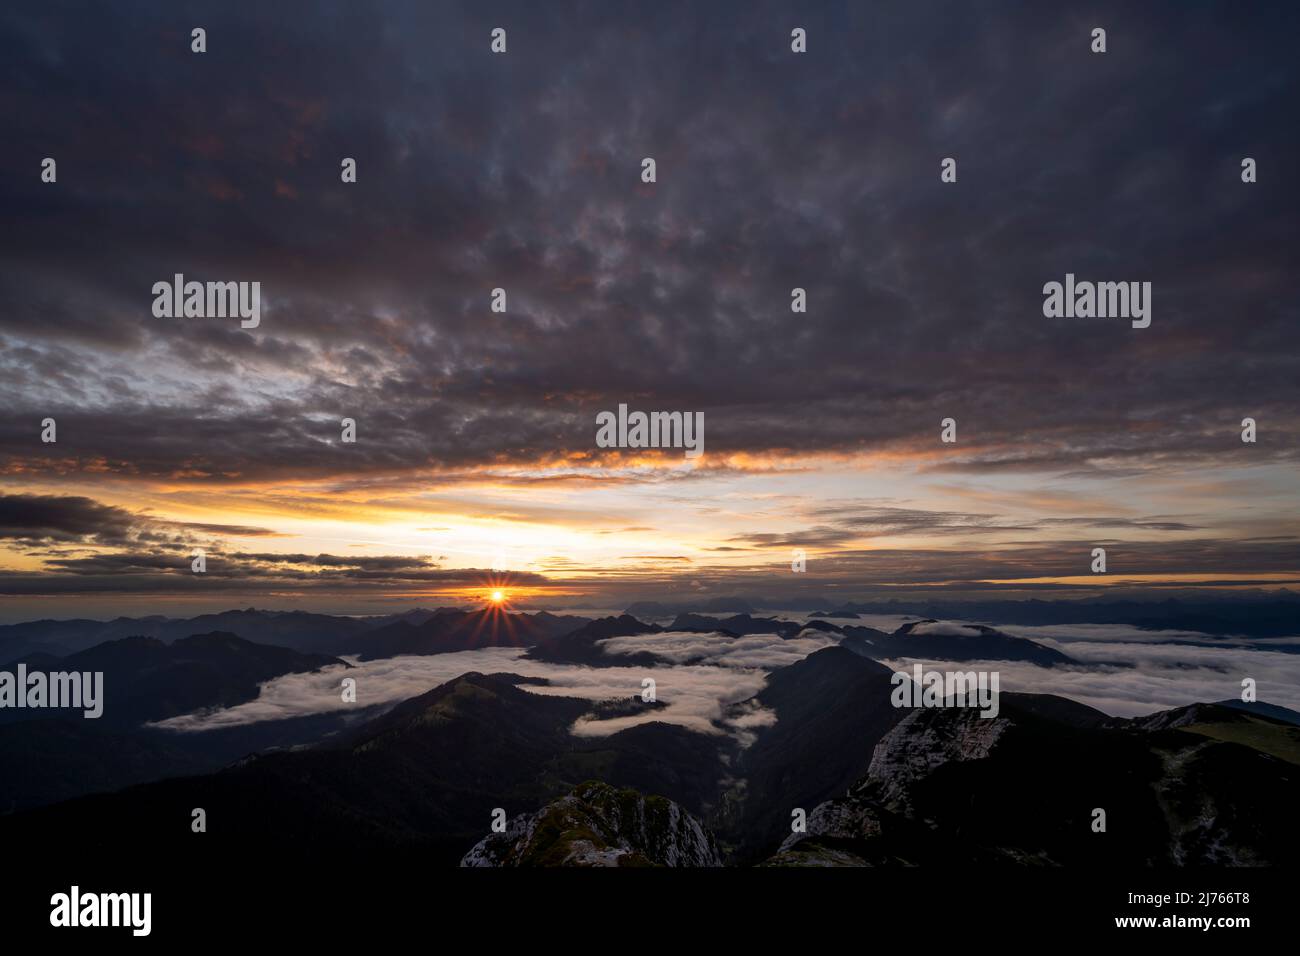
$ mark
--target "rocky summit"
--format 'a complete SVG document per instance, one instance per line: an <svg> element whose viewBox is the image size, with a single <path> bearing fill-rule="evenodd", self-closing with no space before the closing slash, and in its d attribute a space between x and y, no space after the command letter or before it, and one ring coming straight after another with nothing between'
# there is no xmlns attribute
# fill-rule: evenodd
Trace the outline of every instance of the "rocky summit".
<svg viewBox="0 0 1300 956"><path fill-rule="evenodd" d="M714 838L695 817L667 798L643 795L630 788L619 789L603 783L587 782L532 814L519 815L508 822L504 832L491 834L472 848L460 862L463 867L552 866L597 867L712 867L724 865Z"/></svg>

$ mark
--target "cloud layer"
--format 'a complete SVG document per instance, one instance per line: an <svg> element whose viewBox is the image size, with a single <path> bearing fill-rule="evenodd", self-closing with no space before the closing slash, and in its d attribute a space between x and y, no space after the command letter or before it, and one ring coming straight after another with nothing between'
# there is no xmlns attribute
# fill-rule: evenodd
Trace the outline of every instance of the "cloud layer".
<svg viewBox="0 0 1300 956"><path fill-rule="evenodd" d="M627 557L625 597L680 587L768 591L793 547L816 555L798 587L1002 587L1005 580L1080 575L1088 548L1112 540L1116 574L1199 574L1209 583L1275 582L1300 570L1295 481L1300 438L1295 286L1299 187L1293 175L1296 8L1102 2L1086 18L1028 0L992 5L879 4L503 2L486 11L448 2L207 3L82 6L20 0L0 10L6 128L0 321L0 485L18 501L0 502L1 594L198 592L183 570L188 546L213 540L207 591L432 591L466 584L437 558L408 564L419 544L344 566L343 548L298 546L299 562L229 539L288 536L322 515L352 521L355 538L381 515L414 539L424 510L556 529L603 523L600 534L680 519L714 537L689 554L669 537L661 549L533 555L559 589ZM704 412L706 455L687 469L679 453L631 454L595 447L595 415L625 402L635 409ZM1043 317L1041 287L1070 272L1085 279L1153 282L1153 324ZM152 285L180 273L189 279L261 282L262 324L152 316ZM883 500L834 494L815 482L829 463L855 466L866 480L896 471ZM165 525L130 502L147 499L203 512ZM903 501L924 483L946 482L954 502ZM782 475L791 483L745 500L745 481ZM1088 32L1105 22L1111 52L1092 55ZM510 51L492 55L488 32L504 24ZM794 22L808 30L808 53L789 52ZM956 445L937 442L944 417L959 419ZM189 28L207 29L208 53L189 52ZM625 491L628 497L581 507L575 497ZM1259 161L1259 182L1240 182L1244 155ZM58 159L58 183L40 182L42 158ZM1244 416L1260 424L1255 445L1239 441ZM958 182L939 181L942 158L958 160ZM358 182L340 182L342 158L357 159ZM658 182L640 182L642 158L657 159ZM808 312L791 313L792 288L807 290ZM44 418L58 421L58 442L40 441ZM764 571L736 570L744 558L772 559ZM342 418L356 420L357 442L341 441ZM494 288L507 290L507 312L490 310Z"/></svg>
<svg viewBox="0 0 1300 956"><path fill-rule="evenodd" d="M670 633L603 640L606 653L623 655L649 651L668 663L654 667L585 667L527 660L519 648L497 648L354 663L356 669L329 668L317 673L287 675L263 685L258 699L235 707L174 717L157 725L180 732L197 732L326 712L341 712L357 705L342 703L340 685L343 675L356 679L358 706L390 705L425 692L466 672L507 673L547 679L547 685L520 685L526 692L600 700L640 698L645 677L653 678L659 706L641 714L577 720L571 731L581 737L601 737L644 723L660 720L709 735L731 734L745 747L759 730L776 722L777 714L759 706L735 708L762 689L767 674L835 642L814 631L785 642L775 635L751 635L734 639L715 634ZM964 662L957 669L998 671L1001 691L1061 695L1119 717L1137 716L1194 703L1240 698L1243 677L1255 679L1259 700L1300 710L1300 654L1271 649L1278 642L1262 642L1262 647L1228 646L1209 637L1178 632L1140 632L1124 627L1080 625L1063 628L1006 628L1059 650L1082 662L1079 666L1044 667L1008 661ZM883 662L909 674L914 663L950 670L942 660L901 658Z"/></svg>
<svg viewBox="0 0 1300 956"><path fill-rule="evenodd" d="M1300 654L1271 648L1300 646L1300 637L1238 644L1191 632L1149 631L1113 625L1056 625L1049 627L1002 627L1008 633L1033 640L1060 651L1084 665L1043 667L1019 662L996 661L963 663L960 669L998 670L1001 691L1061 695L1096 708L1113 716L1133 717L1194 703L1241 698L1243 678L1253 678L1260 701L1300 710ZM909 670L914 663L937 663L921 659L905 658L887 662L898 669Z"/></svg>
<svg viewBox="0 0 1300 956"><path fill-rule="evenodd" d="M578 721L572 729L577 736L605 736L642 723L657 721L680 725L701 733L716 735L727 731L719 724L728 705L749 698L762 687L765 674L760 669L722 666L595 668L552 664L524 659L522 648L487 648L481 650L353 663L355 669L327 668L318 673L291 674L264 684L256 700L230 708L172 718L157 725L181 732L196 732L317 713L340 712L354 707L392 704L414 697L467 672L510 673L547 679L548 685L520 685L527 692L599 700L641 698L643 678L655 679L657 697L664 707L648 708L640 715ZM344 676L356 679L357 705L342 702L341 681ZM757 718L750 714L746 728Z"/></svg>
<svg viewBox="0 0 1300 956"><path fill-rule="evenodd" d="M929 448L940 416L959 413L968 444L940 466L953 471L1153 469L1178 461L1223 461L1247 404L1264 425L1256 456L1294 461L1297 451L1293 275L1298 187L1284 171L1298 134L1286 116L1297 68L1289 43L1297 13L1161 4L1104 8L1114 51L1089 54L1087 22L1026 2L990 8L813 8L797 12L810 34L808 55L789 54L790 11L780 3L498 5L489 17L453 4L200 5L183 24L152 7L63 11L58 4L10 4L4 12L9 154L22 168L0 181L9 226L0 244L11 267L0 282L1 455L8 472L63 474L81 468L200 481L286 479L593 458L594 413L627 399L706 412L713 454L775 455ZM1043 320L1041 285L1065 274L1155 282L1155 321L1140 335L1115 322ZM217 320L157 320L150 315L151 283L175 274L261 281L267 314L257 331ZM489 54L488 30L500 21L510 28L509 54ZM189 20L206 23L210 53L188 52ZM45 414L61 423L57 450L33 439ZM57 187L38 181L37 160L51 154L61 163ZM1244 188L1237 168L1244 153L1259 159L1260 182ZM358 419L358 446L338 447L338 418ZM657 157L659 183L639 183L641 157ZM959 160L958 184L939 183L940 158ZM358 158L359 183L339 183L343 156ZM790 314L791 287L808 289L808 314ZM487 308L493 287L509 290L507 314Z"/></svg>

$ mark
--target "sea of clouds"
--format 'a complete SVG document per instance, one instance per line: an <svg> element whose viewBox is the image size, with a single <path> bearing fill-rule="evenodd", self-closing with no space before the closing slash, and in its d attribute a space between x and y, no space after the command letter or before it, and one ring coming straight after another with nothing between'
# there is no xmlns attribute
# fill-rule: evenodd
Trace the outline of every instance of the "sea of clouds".
<svg viewBox="0 0 1300 956"><path fill-rule="evenodd" d="M597 700L640 698L643 678L652 677L660 706L638 714L576 721L572 731L579 736L605 736L651 720L672 723L706 734L731 734L746 745L759 728L775 722L775 714L760 707L735 708L761 690L768 674L838 642L834 635L808 630L791 640L766 633L733 638L724 635L674 632L612 638L599 643L611 659L649 651L663 662L657 667L594 667L527 660L521 648L493 648L353 663L353 668L331 667L316 673L286 675L262 685L258 699L240 705L174 717L156 726L188 733L372 706L391 706L468 672L507 673L548 680L547 685L521 685L526 692ZM944 669L999 671L1001 691L1059 694L1116 716L1138 716L1191 703L1240 697L1242 677L1255 679L1260 700L1300 710L1300 655L1280 649L1300 646L1300 637L1238 643L1245 646L1226 646L1223 640L1192 632L1148 631L1116 625L1069 625L1044 627L1006 626L1000 630L1053 647L1080 662L1076 665L1047 667L1008 661L968 662L944 668L944 661L904 657L883 663L900 670L910 670L913 663ZM356 679L357 704L342 702L341 678ZM945 621L931 632L964 633L964 624Z"/></svg>
<svg viewBox="0 0 1300 956"><path fill-rule="evenodd" d="M423 693L468 672L507 673L548 680L548 685L520 685L527 692L592 700L641 698L643 678L654 678L657 707L638 714L600 719L581 719L571 728L578 736L605 736L651 720L672 723L706 734L732 733L745 743L756 728L772 721L775 715L752 708L739 715L726 713L732 705L750 699L762 688L769 671L796 661L833 641L815 638L784 642L776 635L753 635L737 639L719 635L665 633L644 638L615 638L606 643L605 653L614 658L647 649L642 640L663 641L652 648L668 663L655 667L594 667L527 660L521 648L489 648L425 656L406 656L363 662L349 658L352 669L335 666L317 672L286 675L261 685L258 699L232 707L202 711L161 721L153 726L184 732L195 732L379 705L392 705ZM356 679L356 704L342 701L341 681L345 677ZM707 659L691 665L672 663L702 656Z"/></svg>
<svg viewBox="0 0 1300 956"><path fill-rule="evenodd" d="M1241 698L1243 677L1255 679L1258 700L1300 711L1300 637L1228 640L1196 632L1178 631L1149 631L1122 625L1077 624L1045 626L1007 626L998 628L1008 634L1033 640L1078 660L1083 666L1046 668L998 661L1003 690L1060 694L1115 716L1139 716L1192 703Z"/></svg>

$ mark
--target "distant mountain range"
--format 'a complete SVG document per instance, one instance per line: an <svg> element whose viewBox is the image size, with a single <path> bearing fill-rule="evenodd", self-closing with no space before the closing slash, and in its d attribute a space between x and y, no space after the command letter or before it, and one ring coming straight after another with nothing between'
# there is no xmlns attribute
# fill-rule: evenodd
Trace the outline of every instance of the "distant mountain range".
<svg viewBox="0 0 1300 956"><path fill-rule="evenodd" d="M629 614L592 621L552 638L540 638L528 654L530 658L559 663L573 663L594 666L653 666L658 660L652 651L613 655L607 654L601 642L612 638L672 632L693 632L717 635L722 640L753 634L773 634L788 640L812 630L840 640L842 646L871 660L907 657L954 661L993 660L1026 661L1047 666L1073 662L1069 656L1031 640L1010 636L987 626L941 625L935 621L907 622L891 634L867 627L834 624L818 620L802 623L773 618L756 618L747 614L718 619L699 614L680 614L667 626L645 623Z"/></svg>
<svg viewBox="0 0 1300 956"><path fill-rule="evenodd" d="M43 620L0 627L0 659L11 660L35 653L63 656L106 642L131 637L148 637L167 643L197 634L216 632L231 633L250 641L310 652L333 653L350 638L398 620L421 622L439 611L418 610L402 615L374 618L354 618L295 611L286 612L264 611L249 608L182 619L165 617L119 618L106 622L87 620Z"/></svg>
<svg viewBox="0 0 1300 956"><path fill-rule="evenodd" d="M825 597L744 595L714 599L711 607L696 604L668 604L644 601L627 607L626 613L645 618L669 618L679 613L716 612L801 611L824 617L867 614L915 616L920 618L994 622L1007 625L1120 624L1154 630L1186 630L1215 635L1254 637L1300 636L1300 595L1286 589L1209 597L1172 597L1164 599L1118 600L1112 597L1069 600L955 600L949 599L828 602ZM815 614L822 608L831 608L830 613Z"/></svg>
<svg viewBox="0 0 1300 956"><path fill-rule="evenodd" d="M106 622L87 620L44 620L0 627L0 660L23 660L46 663L110 641L145 637L168 644L196 634L219 632L232 634L249 641L310 653L359 655L363 661L406 654L426 654L491 646L528 646L582 626L589 618L554 615L548 612L509 614L496 609L420 608L397 615L355 618L295 611L283 612L244 609L181 619L161 617L121 618Z"/></svg>
<svg viewBox="0 0 1300 956"><path fill-rule="evenodd" d="M296 611L234 610L188 618L150 617L91 620L44 620L0 626L0 660L11 661L43 654L48 662L108 641L129 637L150 637L167 643L197 634L223 631L251 641L309 653L362 655L364 660L407 653L424 654L483 646L526 646L555 639L582 626L589 618L543 612L503 616L501 612L442 607L371 617L349 617ZM1006 624L1043 625L1076 623L1121 624L1148 629L1184 630L1227 637L1260 638L1300 635L1300 597L1285 591L1250 597L1159 601L1121 601L851 602L821 613L819 626L834 627L828 620L849 621L863 614L909 615L927 620L995 621ZM637 620L645 633L652 633L650 619L671 619L665 630L716 630L730 634L777 633L784 637L796 635L802 625L776 617L754 617L756 606L788 609L827 607L826 601L759 601L749 598L722 598L691 606L644 602L630 606L624 616ZM1300 645L1278 644L1278 651L1300 653ZM704 613L719 610L736 612L722 618ZM860 637L874 641L869 627L859 632ZM378 637L372 646L366 637Z"/></svg>
<svg viewBox="0 0 1300 956"><path fill-rule="evenodd" d="M547 612L510 614L490 608L476 611L443 610L419 623L400 620L354 636L341 643L341 653L356 654L363 661L406 655L425 655L490 647L529 647L560 637L587 624L588 618L554 615Z"/></svg>
<svg viewBox="0 0 1300 956"><path fill-rule="evenodd" d="M1025 661L1045 666L1073 663L1072 657L1028 639L1010 636L985 625L943 625L933 620L905 623L890 635L871 628L847 626L839 630L845 635L842 644L852 650L870 658L883 659L910 657L959 662L979 660L1000 661Z"/></svg>
<svg viewBox="0 0 1300 956"><path fill-rule="evenodd" d="M708 599L698 599L683 603L669 603L654 601L638 602L628 606L624 613L645 618L670 617L683 613L703 612L712 613L725 612L753 613L762 604L751 598L737 597L720 597ZM796 605L783 605L783 607L793 609Z"/></svg>

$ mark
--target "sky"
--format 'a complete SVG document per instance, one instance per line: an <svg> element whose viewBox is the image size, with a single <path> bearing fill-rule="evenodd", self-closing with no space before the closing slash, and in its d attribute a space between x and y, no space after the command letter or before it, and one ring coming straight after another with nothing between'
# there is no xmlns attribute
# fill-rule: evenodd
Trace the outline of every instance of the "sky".
<svg viewBox="0 0 1300 956"><path fill-rule="evenodd" d="M1299 574L1297 363L1296 7L1270 4L818 3L126 3L100 7L20 0L0 10L0 207L0 601L5 619L201 611L248 605L369 613L478 598L501 588L516 605L596 606L734 594L1071 596L1125 590L1294 588ZM1151 326L1116 318L1045 318L1042 287L1071 273L1083 280L1151 282ZM705 453L597 446L596 416L618 408L703 414ZM262 319L155 317L152 286L180 272L189 280L260 282ZM1107 29L1107 52L1090 51L1093 28ZM957 182L940 181L943 158L957 159ZM807 312L791 312L791 289L806 289ZM807 30L807 53L791 52L793 28ZM1258 181L1242 183L1242 158L1256 159ZM341 182L342 159L356 159L357 182ZM193 28L206 29L207 52L191 52ZM1106 548L1107 573L1091 572L1095 547ZM956 419L956 443L940 441L943 419ZM490 50L495 27L507 30L506 53ZM57 181L41 181L43 158L57 160ZM1257 441L1241 441L1243 418L1257 421ZM356 421L356 442L341 441L341 419ZM494 288L507 290L506 312L491 311ZM642 182L643 158L656 159L656 182Z"/></svg>

